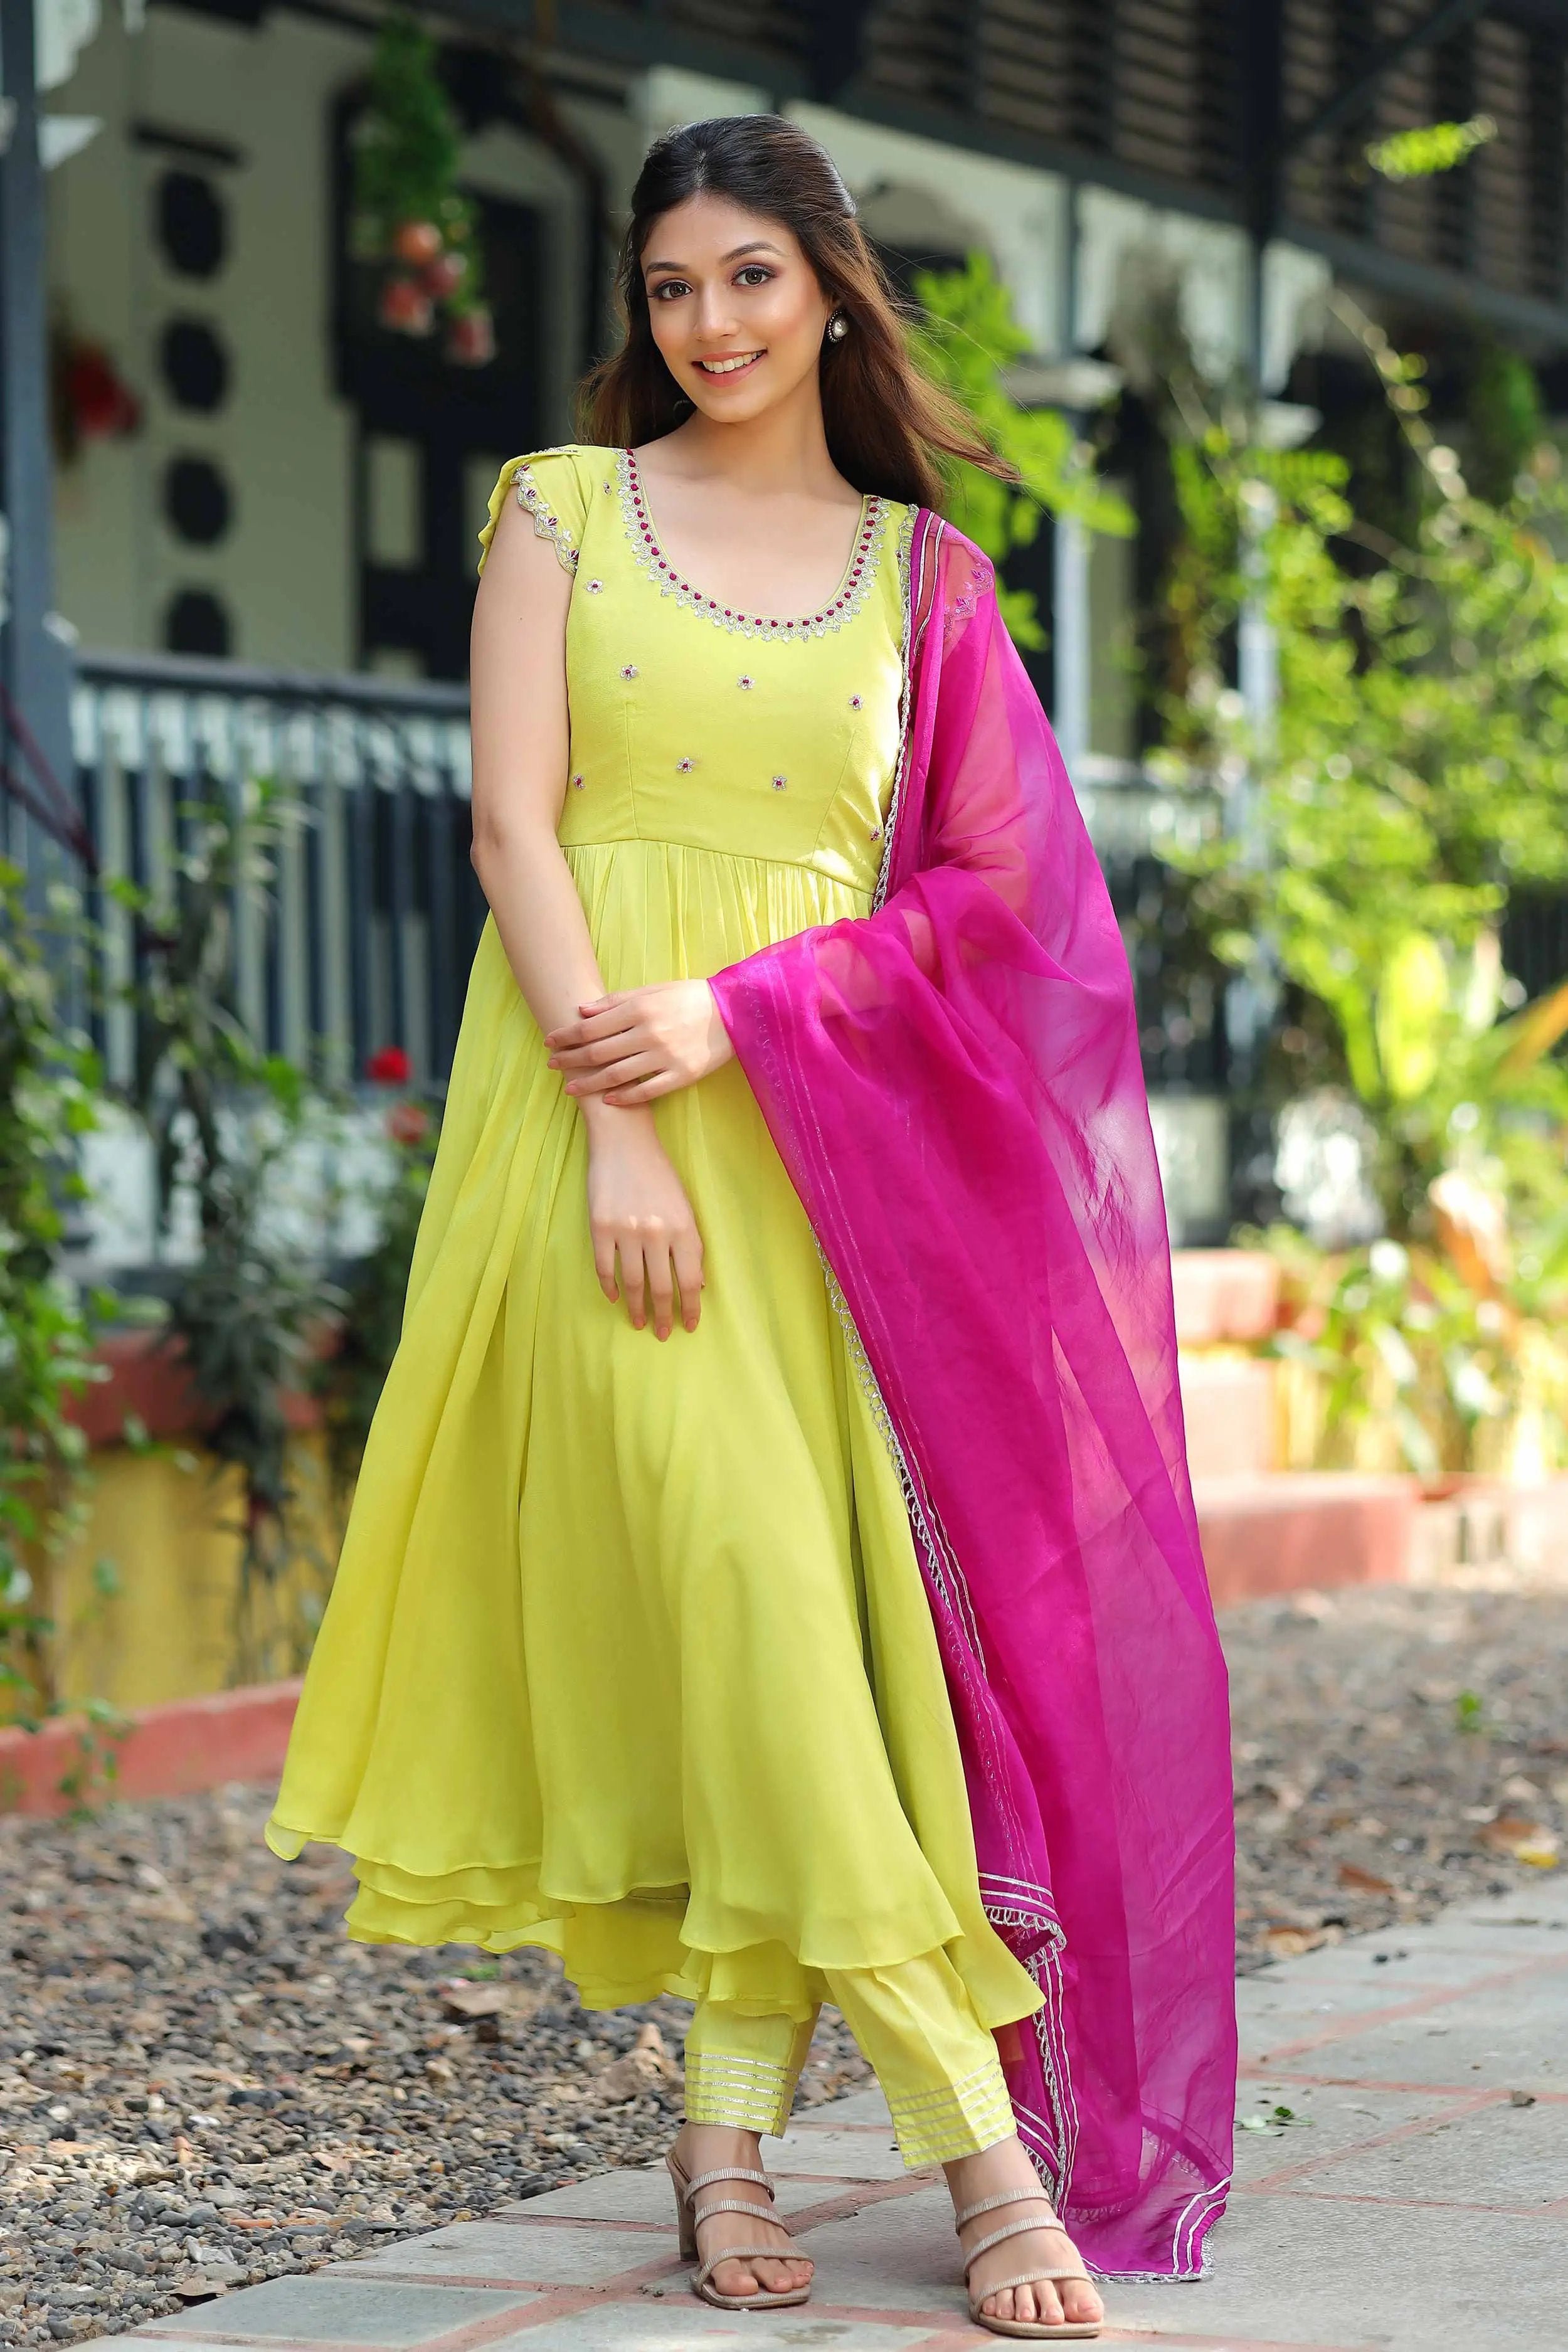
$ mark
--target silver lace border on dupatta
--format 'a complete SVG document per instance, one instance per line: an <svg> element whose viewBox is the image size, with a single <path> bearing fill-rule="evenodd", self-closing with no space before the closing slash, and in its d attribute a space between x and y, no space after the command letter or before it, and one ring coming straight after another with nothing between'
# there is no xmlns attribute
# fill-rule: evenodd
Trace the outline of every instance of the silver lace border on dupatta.
<svg viewBox="0 0 1568 2352"><path fill-rule="evenodd" d="M1019 2132L1055 2203L1070 2176L1079 2124L1067 2056L1060 1958L1066 1939L1046 1889L983 1877L980 1891L986 1916L999 1931L1010 1927L1030 1930L1031 1946L1020 1961L1044 1998L1033 2021L1051 2114L1048 2117L1016 2110ZM844 1333L851 1364L900 1480L913 1538L929 1581L960 1627L979 1675L988 1681L983 1644L963 1571L895 1427L845 1294L820 1243L814 1234L834 1310ZM930 616L917 619L927 564L934 563L945 526L935 517L921 544L921 578L915 577L912 557L917 515L911 509L900 533L899 556L902 615L899 752L884 828L883 855L870 905L873 913L884 905L888 893L910 756L916 661Z"/></svg>

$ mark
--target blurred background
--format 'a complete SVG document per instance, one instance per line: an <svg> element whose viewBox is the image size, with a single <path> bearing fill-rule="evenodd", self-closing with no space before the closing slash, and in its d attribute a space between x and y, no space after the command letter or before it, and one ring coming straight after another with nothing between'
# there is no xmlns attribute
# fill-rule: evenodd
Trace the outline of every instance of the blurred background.
<svg viewBox="0 0 1568 2352"><path fill-rule="evenodd" d="M680 2003L585 2015L547 1957L348 1944L349 1860L321 1847L285 1869L259 1837L400 1313L481 905L468 862L466 650L479 524L502 460L571 437L573 383L615 336L609 279L628 192L650 137L701 115L778 108L826 144L910 309L910 333L1020 471L1016 493L960 474L948 510L997 561L1008 618L1054 721L1124 930L1173 1231L1181 1378L1204 1548L1232 1684L1239 1972L1273 1969L1248 2017L1291 2015L1342 2086L1321 2096L1298 2069L1243 2086L1243 2176L1345 2156L1347 2098L1380 2157L1307 2184L1292 2244L1260 2224L1267 2329L1486 2339L1556 2286L1550 1963L1568 1809L1568 0L462 0L413 16L360 0L0 0L0 1945L8 1972L0 2034L0 2345L81 2342L426 2230L657 2153L680 2107ZM840 2020L826 2016L805 2080L812 2101L865 2076ZM1447 2197L1487 2198L1510 2288L1468 2261ZM1471 1906L1495 1896L1491 1971L1461 2004L1451 1949L1483 1966ZM1393 2018L1419 2041L1356 2042L1377 1982Z"/></svg>
<svg viewBox="0 0 1568 2352"><path fill-rule="evenodd" d="M122 1712L297 1674L319 1614L365 1426L390 1353L481 906L468 861L465 659L479 523L502 460L571 437L573 383L615 334L609 278L628 191L649 138L696 116L776 109L805 124L836 158L931 357L1021 469L1018 493L957 478L950 510L999 561L1011 621L1056 726L1126 933L1174 1242L1184 1391L1216 1595L1550 1561L1568 1523L1568 5L1524 0L483 0L415 16L326 0L0 0L1 775L7 842L0 1066L1 1392L16 1443L0 1475L0 1712L36 1726L68 1706Z"/></svg>

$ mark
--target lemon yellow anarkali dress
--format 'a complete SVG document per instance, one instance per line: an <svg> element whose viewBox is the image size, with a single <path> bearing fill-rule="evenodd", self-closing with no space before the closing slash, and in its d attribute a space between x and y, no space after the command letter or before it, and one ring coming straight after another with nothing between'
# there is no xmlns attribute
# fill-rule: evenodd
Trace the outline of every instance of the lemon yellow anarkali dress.
<svg viewBox="0 0 1568 2352"><path fill-rule="evenodd" d="M738 1061L657 1103L657 1124L702 1233L707 1280L699 1328L659 1344L598 1289L586 1222L586 1134L489 923L477 950L398 1351L372 1431L335 1586L308 1676L268 1841L284 1856L321 1837L353 1853L360 1885L347 1924L360 1939L553 1948L589 2007L638 2002L666 1990L801 2032L826 1994L854 2016L850 1979L885 1988L910 1966L968 2019L965 2047L908 2094L944 2106L942 2080L975 2075L959 2100L982 2146L1012 2127L985 2029L1031 2013L1040 1996L984 1916L961 1757L898 1474L858 1378L808 1223ZM823 612L791 621L724 612L668 565L631 453L574 446L509 463L494 491L485 544L512 491L574 576L566 637L572 751L559 830L607 990L714 972L786 934L869 911L900 745L907 508L867 498L844 582ZM781 2081L799 2063L768 2045Z"/></svg>

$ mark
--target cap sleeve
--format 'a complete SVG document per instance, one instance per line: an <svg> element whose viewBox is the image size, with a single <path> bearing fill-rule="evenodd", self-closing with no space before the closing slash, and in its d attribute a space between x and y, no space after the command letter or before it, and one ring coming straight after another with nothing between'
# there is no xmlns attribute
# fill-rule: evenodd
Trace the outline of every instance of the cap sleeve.
<svg viewBox="0 0 1568 2352"><path fill-rule="evenodd" d="M481 572L507 496L514 494L520 506L531 514L536 533L552 541L558 560L568 572L575 573L587 502L579 479L576 447L568 446L511 458L502 468L489 503L488 521L479 533L481 550L479 567Z"/></svg>

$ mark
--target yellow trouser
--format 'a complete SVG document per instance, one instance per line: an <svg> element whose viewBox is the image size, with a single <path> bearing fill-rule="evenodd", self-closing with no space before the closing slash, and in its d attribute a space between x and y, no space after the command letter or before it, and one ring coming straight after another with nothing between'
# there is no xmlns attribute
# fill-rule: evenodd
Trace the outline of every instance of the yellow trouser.
<svg viewBox="0 0 1568 2352"><path fill-rule="evenodd" d="M939 1951L879 1970L821 1971L829 1997L840 2011L881 2084L906 2166L921 2167L973 2154L1012 2135L1015 2126L994 2039L976 2015L966 1989L943 1952ZM750 2016L725 2001L706 1998L698 2003L685 2044L685 2105L688 2120L780 2136L785 2127L816 2022L815 2014L800 2024L784 2015Z"/></svg>

